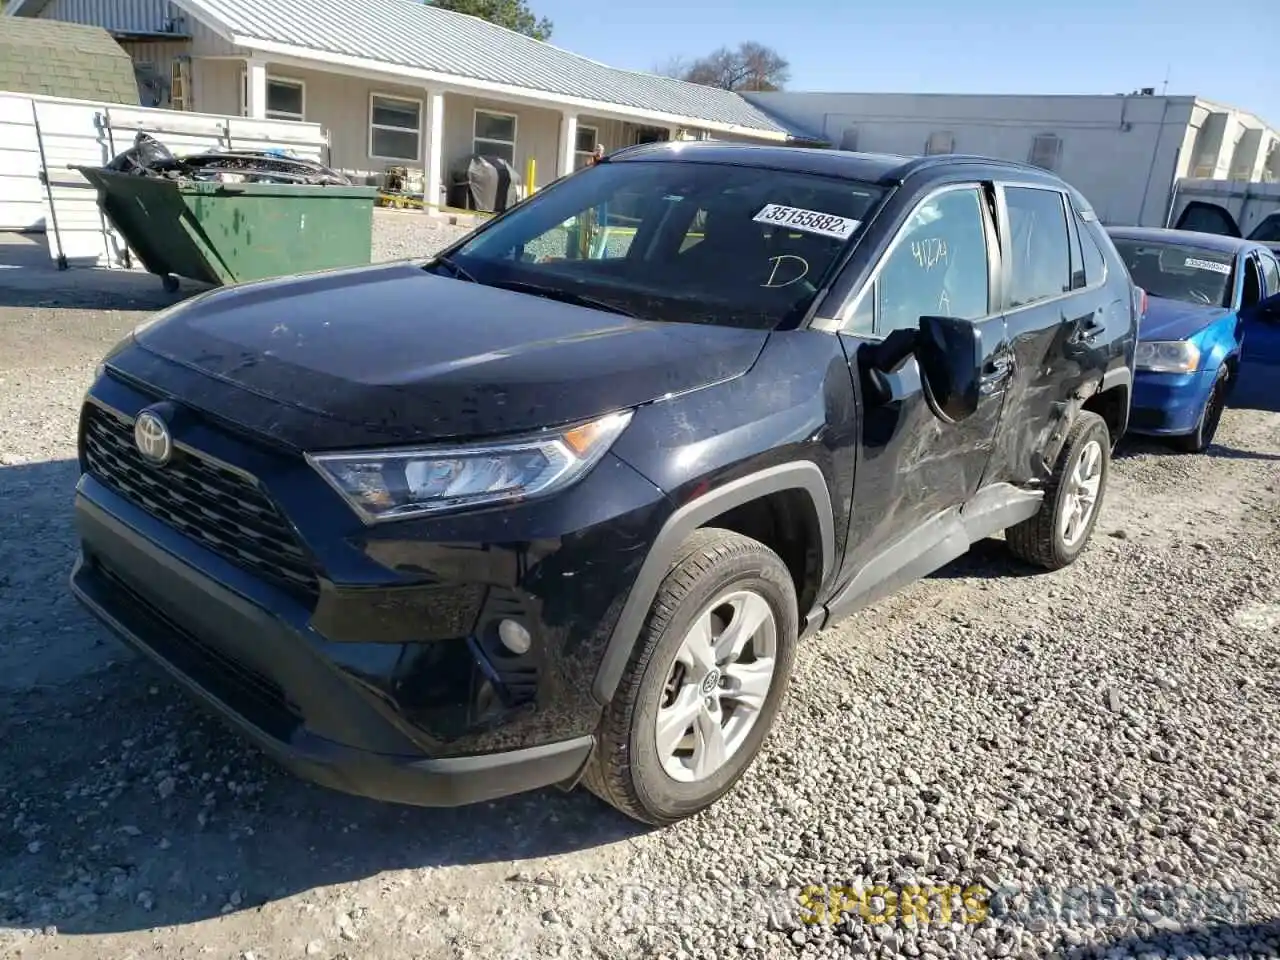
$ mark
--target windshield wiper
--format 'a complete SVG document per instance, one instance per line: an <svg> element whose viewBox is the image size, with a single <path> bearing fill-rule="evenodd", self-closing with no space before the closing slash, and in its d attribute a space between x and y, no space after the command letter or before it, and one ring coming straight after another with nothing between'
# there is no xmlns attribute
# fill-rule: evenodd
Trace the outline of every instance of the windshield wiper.
<svg viewBox="0 0 1280 960"><path fill-rule="evenodd" d="M605 311L635 319L640 319L636 314L624 308L604 300L562 289L518 280L489 281L488 285L519 292L523 292L571 304Z"/></svg>
<svg viewBox="0 0 1280 960"><path fill-rule="evenodd" d="M465 281L474 283L478 283L475 277L449 257L445 255L441 255L434 258L434 262L444 266L453 272L456 277Z"/></svg>

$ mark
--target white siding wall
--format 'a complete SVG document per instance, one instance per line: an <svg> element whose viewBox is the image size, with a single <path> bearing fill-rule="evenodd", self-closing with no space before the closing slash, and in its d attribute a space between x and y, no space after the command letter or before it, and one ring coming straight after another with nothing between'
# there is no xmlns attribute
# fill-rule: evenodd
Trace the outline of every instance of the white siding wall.
<svg viewBox="0 0 1280 960"><path fill-rule="evenodd" d="M515 115L517 119L515 165L522 179L527 177L527 162L532 156L536 163L536 182L542 186L558 176L559 141L562 118L560 112L447 93L444 99L444 138L443 173L448 183L450 167L472 154L475 110L484 109ZM579 116L579 123L590 122Z"/></svg>
<svg viewBox="0 0 1280 960"><path fill-rule="evenodd" d="M349 174L381 177L388 166L398 163L424 170L426 166L429 92L424 88L281 65L268 65L268 76L303 81L305 121L322 125L329 133L332 153L328 163ZM478 108L517 115L516 166L523 179L529 157L535 158L537 183L544 184L556 178L561 114L555 111L448 93L444 98L443 174L447 182L449 167L472 153L474 112ZM421 148L417 162L378 159L371 156L369 140L370 98L374 92L423 102ZM193 83L198 109L206 112L239 115L242 62L231 60L197 60L193 66ZM622 146L621 123L582 116L580 122L599 127L607 147Z"/></svg>
<svg viewBox="0 0 1280 960"><path fill-rule="evenodd" d="M1058 173L1087 196L1105 222L1163 224L1171 185L1179 168L1194 104L1192 97L1094 96L1003 96L788 93L749 94L747 98L781 118L828 139L838 148L845 130L856 130L856 150L921 155L931 134L949 131L954 137L954 151L1026 162L1036 135L1055 133L1063 143Z"/></svg>

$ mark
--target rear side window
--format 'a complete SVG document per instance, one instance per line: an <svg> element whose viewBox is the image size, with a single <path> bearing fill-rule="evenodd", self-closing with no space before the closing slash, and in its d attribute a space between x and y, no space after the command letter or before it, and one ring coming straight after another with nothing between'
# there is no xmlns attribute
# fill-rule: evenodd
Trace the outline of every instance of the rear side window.
<svg viewBox="0 0 1280 960"><path fill-rule="evenodd" d="M1086 285L1092 285L1102 281L1105 274L1105 259L1088 225L1077 218L1077 222L1083 250Z"/></svg>
<svg viewBox="0 0 1280 960"><path fill-rule="evenodd" d="M1063 196L1059 191L1033 188L1008 187L1004 190L1009 220L1008 256L1010 268L1010 306L1016 308L1060 296L1071 290L1071 267L1070 246Z"/></svg>

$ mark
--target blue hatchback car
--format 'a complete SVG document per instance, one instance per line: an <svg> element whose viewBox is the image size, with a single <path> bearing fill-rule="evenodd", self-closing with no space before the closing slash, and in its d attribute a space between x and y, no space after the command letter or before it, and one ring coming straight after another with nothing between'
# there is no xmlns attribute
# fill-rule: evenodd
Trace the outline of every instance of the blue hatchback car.
<svg viewBox="0 0 1280 960"><path fill-rule="evenodd" d="M1148 307L1140 325L1129 432L1166 437L1185 452L1201 452L1210 445L1239 370L1246 323L1255 319L1273 322L1280 306L1280 262L1267 246L1257 241L1174 229L1111 227L1107 230L1136 284L1148 293Z"/></svg>

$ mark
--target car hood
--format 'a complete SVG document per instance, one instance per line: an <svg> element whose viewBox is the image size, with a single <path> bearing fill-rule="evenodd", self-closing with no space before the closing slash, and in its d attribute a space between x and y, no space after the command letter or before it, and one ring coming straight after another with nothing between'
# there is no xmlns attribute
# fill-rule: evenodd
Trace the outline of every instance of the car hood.
<svg viewBox="0 0 1280 960"><path fill-rule="evenodd" d="M1214 322L1230 315L1230 310L1220 306L1208 306L1170 299L1149 296L1147 311L1140 324L1139 337L1140 341L1163 341L1189 339Z"/></svg>
<svg viewBox="0 0 1280 960"><path fill-rule="evenodd" d="M431 274L414 264L398 263L230 287L196 298L135 333L135 342L146 352L216 380L217 385L186 382L177 388L169 374L166 393L294 445L314 448L511 434L572 422L735 377L749 370L768 336L767 332L697 324L651 322ZM300 415L312 418L311 427L300 429Z"/></svg>

